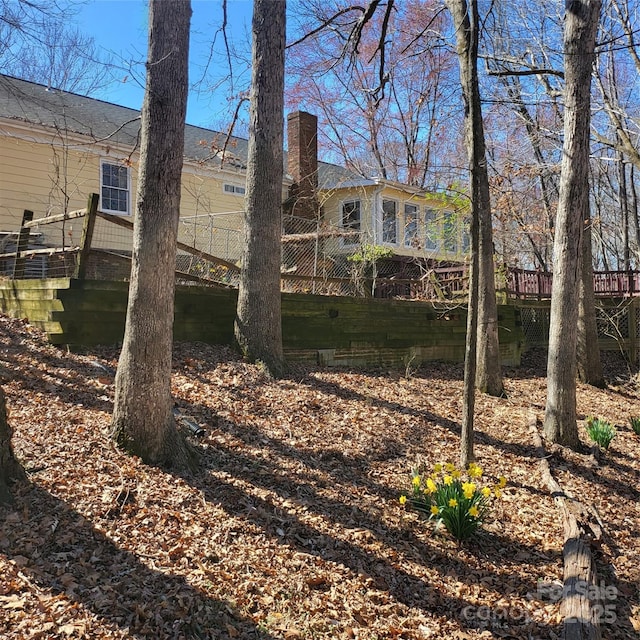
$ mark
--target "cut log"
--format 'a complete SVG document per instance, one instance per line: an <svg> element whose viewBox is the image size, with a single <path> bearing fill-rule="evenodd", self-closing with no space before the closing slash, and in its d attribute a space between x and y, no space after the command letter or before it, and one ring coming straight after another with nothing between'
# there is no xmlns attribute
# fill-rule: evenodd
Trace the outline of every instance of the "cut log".
<svg viewBox="0 0 640 640"><path fill-rule="evenodd" d="M597 573L591 547L594 543L599 544L603 533L600 521L592 510L568 495L553 477L541 437L538 430L536 416L531 416L529 423L543 479L562 515L564 530L563 556L564 564L563 596L560 610L564 619L564 640L601 640L600 615L603 609L597 582Z"/></svg>
<svg viewBox="0 0 640 640"><path fill-rule="evenodd" d="M25 476L23 469L14 456L11 444L11 440L12 432L7 418L6 403L4 392L0 386L0 503L11 503L12 497L8 487L11 482L23 479Z"/></svg>

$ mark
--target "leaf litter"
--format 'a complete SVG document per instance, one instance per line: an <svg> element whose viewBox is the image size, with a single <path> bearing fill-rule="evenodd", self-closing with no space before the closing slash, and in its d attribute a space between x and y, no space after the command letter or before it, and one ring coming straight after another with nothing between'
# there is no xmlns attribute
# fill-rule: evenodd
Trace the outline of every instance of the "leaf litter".
<svg viewBox="0 0 640 640"><path fill-rule="evenodd" d="M476 397L476 457L488 478L507 477L509 484L479 534L461 546L416 513L401 507L397 497L409 488L411 468L458 459L463 371L459 365L432 363L406 377L393 370L333 370L295 364L286 379L273 380L226 348L192 343L174 345L172 388L177 410L206 431L192 443L202 452L199 472L189 475L147 466L114 447L109 439L117 349L101 347L72 354L46 343L45 335L25 322L0 316L0 377L7 396L16 454L28 472L30 483L15 487L16 504L0 509L0 637L5 638L247 638L364 639L561 638L560 598L549 596L549 586L561 587L563 530L560 516L540 477L527 419L533 409L542 418L545 399L544 357L535 352L525 355L522 367L506 371L507 398ZM579 384L580 437L587 443L584 418L595 414L618 425L610 450L600 458L549 447L551 469L564 489L599 511L607 534L595 552L608 607L604 638L628 639L640 632L640 507L637 469L640 440L628 426L628 417L640 414L640 390L615 357L606 357L608 372L616 384L603 391Z"/></svg>

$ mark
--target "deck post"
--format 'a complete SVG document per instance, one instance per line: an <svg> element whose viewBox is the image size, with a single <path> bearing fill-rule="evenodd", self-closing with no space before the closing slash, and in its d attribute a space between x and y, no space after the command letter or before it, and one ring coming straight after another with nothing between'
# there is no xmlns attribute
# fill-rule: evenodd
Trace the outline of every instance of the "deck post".
<svg viewBox="0 0 640 640"><path fill-rule="evenodd" d="M24 210L21 226L18 239L16 246L16 251L12 279L24 278L26 258L22 255L28 248L30 232L30 227L25 225L33 220L34 211Z"/></svg>
<svg viewBox="0 0 640 640"><path fill-rule="evenodd" d="M80 280L84 280L86 273L88 261L91 249L92 240L99 200L99 195L94 193L89 196L88 200L80 245L80 249L76 266L75 277Z"/></svg>

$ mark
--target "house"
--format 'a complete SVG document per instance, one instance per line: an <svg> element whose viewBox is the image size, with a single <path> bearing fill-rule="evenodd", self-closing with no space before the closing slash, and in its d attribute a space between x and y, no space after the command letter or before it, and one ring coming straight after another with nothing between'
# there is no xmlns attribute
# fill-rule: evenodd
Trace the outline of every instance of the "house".
<svg viewBox="0 0 640 640"><path fill-rule="evenodd" d="M137 175L140 112L128 108L0 74L0 238L5 237L5 245L20 226L24 209L34 211L36 219L84 208L88 193L100 193L99 210L124 218L132 219ZM377 178L365 178L343 167L317 160L317 120L314 115L298 111L287 116L288 146L286 172L282 187L285 213L284 232L291 242L285 243L283 269L303 275L317 275L320 268L326 274L339 277L349 268L348 257L364 244L387 247L393 259L387 260L390 272L414 260L461 261L468 248L461 212L452 201L413 187ZM200 127L186 125L179 240L226 261L237 262L241 255L243 204L248 141ZM130 250L130 233L98 219L93 246L126 253ZM79 242L80 225L69 222L52 232L43 226L35 237L44 246L71 246Z"/></svg>

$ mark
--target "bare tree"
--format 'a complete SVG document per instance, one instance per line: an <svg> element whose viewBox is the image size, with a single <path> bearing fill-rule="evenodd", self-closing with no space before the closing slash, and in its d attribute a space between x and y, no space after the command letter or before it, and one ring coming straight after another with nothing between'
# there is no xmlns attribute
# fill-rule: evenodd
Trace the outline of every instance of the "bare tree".
<svg viewBox="0 0 640 640"><path fill-rule="evenodd" d="M478 253L478 308L471 306L472 299L470 295L469 315L477 322L477 345L467 347L467 354L475 350L477 354L477 370L474 375L476 385L481 391L494 395L502 395L503 389L498 334L497 309L494 267L491 207L483 120L477 67L478 57L479 19L477 0L445 0L453 19L456 37L465 114L465 138L470 176L472 219L477 222L479 230L477 249Z"/></svg>
<svg viewBox="0 0 640 640"><path fill-rule="evenodd" d="M116 377L116 391L113 416L113 436L117 442L149 463L181 466L190 463L189 450L176 428L173 416L170 382L171 372L177 230L180 210L181 175L184 152L184 130L188 85L188 55L191 0L149 0L149 40L145 97L142 110L140 157L134 228L132 266L125 334Z"/></svg>
<svg viewBox="0 0 640 640"><path fill-rule="evenodd" d="M637 33L637 7L629 0L613 0L605 5L602 18L602 45L599 49L598 62L595 75L598 104L594 110L597 115L592 125L596 140L602 145L593 164L602 158L594 172L599 179L598 217L602 254L599 260L604 263L615 263L618 269L630 269L632 255L637 259L640 254L640 237L637 232L640 227L637 212L636 184L632 178L640 163L640 149L638 142L637 116L639 107L637 86L640 63Z"/></svg>
<svg viewBox="0 0 640 640"><path fill-rule="evenodd" d="M587 203L587 215L584 220L583 242L577 332L577 364L578 376L581 381L596 387L602 388L606 387L598 345L598 337L593 276L592 225L588 201Z"/></svg>
<svg viewBox="0 0 640 640"><path fill-rule="evenodd" d="M467 322L464 375L463 412L460 457L461 465L465 467L473 460L475 384L478 369L477 364L480 276L480 246L482 207L489 207L489 196L481 109L477 71L478 33L478 20L477 3L473 0L468 5L467 0L446 0L446 4L452 16L456 35L456 47L459 59L460 79L463 91L465 118L465 142L469 169L471 198L471 266Z"/></svg>
<svg viewBox="0 0 640 640"><path fill-rule="evenodd" d="M576 377L577 373L576 354L578 309L584 220L588 217L589 207L590 101L591 78L596 36L602 0L574 0L566 4L564 40L565 74L564 113L564 140L554 246L554 274L552 292L547 379L547 399L544 424L545 435L550 441L574 447L580 445L576 420Z"/></svg>
<svg viewBox="0 0 640 640"><path fill-rule="evenodd" d="M252 25L253 37L252 60L253 65L250 102L250 121L245 204L245 236L235 329L235 337L244 355L252 361L262 361L273 375L282 374L284 363L282 342L280 273L281 265L284 83L284 57L286 30L286 0L255 0Z"/></svg>
<svg viewBox="0 0 640 640"><path fill-rule="evenodd" d="M321 25L310 35L289 47L287 101L293 104L301 103L318 114L322 125L320 132L323 145L328 153L366 177L377 176L421 187L429 185L436 187L458 179L460 170L454 138L449 135L453 120L458 118L451 88L456 60L450 49L445 45L442 33L446 19L439 0L407 0L401 3L384 3L370 2L368 6L351 5L347 2L312 0L306 3L298 19ZM349 37L358 35L359 43L349 42Z"/></svg>
<svg viewBox="0 0 640 640"><path fill-rule="evenodd" d="M112 61L98 52L93 38L68 25L75 10L74 4L69 2L41 2L34 0L27 2L16 0L0 0L0 67L4 73L66 91L89 95L109 82L109 71Z"/></svg>

